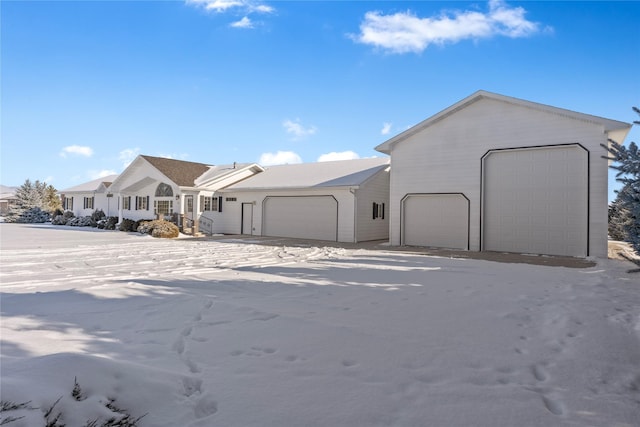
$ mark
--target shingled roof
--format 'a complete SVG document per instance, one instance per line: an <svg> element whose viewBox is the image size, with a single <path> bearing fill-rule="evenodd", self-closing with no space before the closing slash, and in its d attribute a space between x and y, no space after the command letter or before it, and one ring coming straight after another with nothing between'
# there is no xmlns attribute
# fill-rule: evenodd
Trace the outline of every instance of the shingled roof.
<svg viewBox="0 0 640 427"><path fill-rule="evenodd" d="M173 182L179 186L195 186L194 181L203 174L208 171L211 166L205 164L165 158L155 157L144 155L140 155L144 159L166 176Z"/></svg>

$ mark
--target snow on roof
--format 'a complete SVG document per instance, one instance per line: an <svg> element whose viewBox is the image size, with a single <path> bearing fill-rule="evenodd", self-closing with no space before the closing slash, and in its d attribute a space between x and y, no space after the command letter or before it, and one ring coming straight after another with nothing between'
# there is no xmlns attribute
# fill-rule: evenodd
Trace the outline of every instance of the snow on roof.
<svg viewBox="0 0 640 427"><path fill-rule="evenodd" d="M229 190L241 190L275 188L301 188L324 187L356 186L363 183L372 176L389 165L389 158L385 157L312 163L291 164L265 167L265 171L246 180L228 187Z"/></svg>
<svg viewBox="0 0 640 427"><path fill-rule="evenodd" d="M68 188L64 190L60 190L60 193L83 192L90 192L98 190L103 183L108 188L114 180L119 176L117 175L108 175L76 186Z"/></svg>
<svg viewBox="0 0 640 427"><path fill-rule="evenodd" d="M235 164L213 166L209 167L209 170L204 173L197 178L196 178L194 182L195 186L201 185L209 181L213 181L219 178L234 172L253 166L260 167L254 163L233 163Z"/></svg>

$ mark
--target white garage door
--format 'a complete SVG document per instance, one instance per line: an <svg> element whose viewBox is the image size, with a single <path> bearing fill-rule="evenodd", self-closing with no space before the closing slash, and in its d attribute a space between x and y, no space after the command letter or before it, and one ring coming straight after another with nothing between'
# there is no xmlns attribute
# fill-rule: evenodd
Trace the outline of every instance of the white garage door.
<svg viewBox="0 0 640 427"><path fill-rule="evenodd" d="M469 211L469 200L461 194L414 194L403 198L403 244L413 246L426 246L455 249L468 249Z"/></svg>
<svg viewBox="0 0 640 427"><path fill-rule="evenodd" d="M489 152L483 160L483 250L587 257L588 243L588 152L577 144L567 146L506 150Z"/></svg>
<svg viewBox="0 0 640 427"><path fill-rule="evenodd" d="M263 235L268 236L286 237L322 240L337 241L338 202L333 196L271 196L264 199L264 216Z"/></svg>

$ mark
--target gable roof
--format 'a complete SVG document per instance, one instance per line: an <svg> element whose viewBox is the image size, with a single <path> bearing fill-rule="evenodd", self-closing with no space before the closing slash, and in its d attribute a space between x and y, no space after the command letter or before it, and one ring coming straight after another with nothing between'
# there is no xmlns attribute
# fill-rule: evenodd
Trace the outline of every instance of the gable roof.
<svg viewBox="0 0 640 427"><path fill-rule="evenodd" d="M613 120L560 108L506 96L486 91L480 90L466 98L397 135L375 147L376 150L389 155L395 145L400 142L436 123L450 116L473 103L483 99L491 99L523 107L555 114L569 118L601 125L605 127L605 132L618 134L622 141L632 126L627 123Z"/></svg>
<svg viewBox="0 0 640 427"><path fill-rule="evenodd" d="M249 171L256 173L262 172L264 169L256 163L232 163L234 164L212 166L203 174L196 179L194 183L196 187L210 185L214 183L219 182L231 176L235 176L244 172Z"/></svg>
<svg viewBox="0 0 640 427"><path fill-rule="evenodd" d="M205 164L180 160L149 156L145 155L140 155L140 156L172 181L179 186L193 187L196 179L208 171L211 166Z"/></svg>
<svg viewBox="0 0 640 427"><path fill-rule="evenodd" d="M103 177L72 187L59 191L60 193L83 192L93 192L99 190L102 185L107 189L111 184L118 176L114 174Z"/></svg>
<svg viewBox="0 0 640 427"><path fill-rule="evenodd" d="M386 169L389 165L389 158L384 157L380 158L373 158L322 162L281 165L265 167L265 171L236 184L229 186L227 190L290 189L311 188L319 188L351 186L358 186L380 171Z"/></svg>

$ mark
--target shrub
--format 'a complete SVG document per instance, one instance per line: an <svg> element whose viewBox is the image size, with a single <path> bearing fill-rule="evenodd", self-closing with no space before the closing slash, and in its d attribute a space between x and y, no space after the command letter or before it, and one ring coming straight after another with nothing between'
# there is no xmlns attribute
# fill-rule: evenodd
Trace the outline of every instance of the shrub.
<svg viewBox="0 0 640 427"><path fill-rule="evenodd" d="M175 238L179 236L179 231L178 227L174 224L168 221L162 220L154 220L150 221L145 221L141 223L137 230L139 232L143 234L150 234L154 237L159 238Z"/></svg>
<svg viewBox="0 0 640 427"><path fill-rule="evenodd" d="M112 217L107 217L98 221L96 226L100 229L111 230L115 230L116 226L118 222L118 217Z"/></svg>
<svg viewBox="0 0 640 427"><path fill-rule="evenodd" d="M119 226L119 230L122 231L128 232L133 231L135 231L134 227L136 222L130 219L123 219Z"/></svg>
<svg viewBox="0 0 640 427"><path fill-rule="evenodd" d="M99 210L94 211L91 216L92 220L97 224L98 221L103 220L106 216L104 212L102 210L98 209Z"/></svg>
<svg viewBox="0 0 640 427"><path fill-rule="evenodd" d="M97 225L95 221L94 222L91 216L85 216L83 217L75 217L70 219L66 224L68 226L89 227L88 226L94 227Z"/></svg>
<svg viewBox="0 0 640 427"><path fill-rule="evenodd" d="M50 220L50 214L42 210L38 207L32 207L21 212L18 216L12 217L7 217L7 222L30 223L42 223L46 222Z"/></svg>

